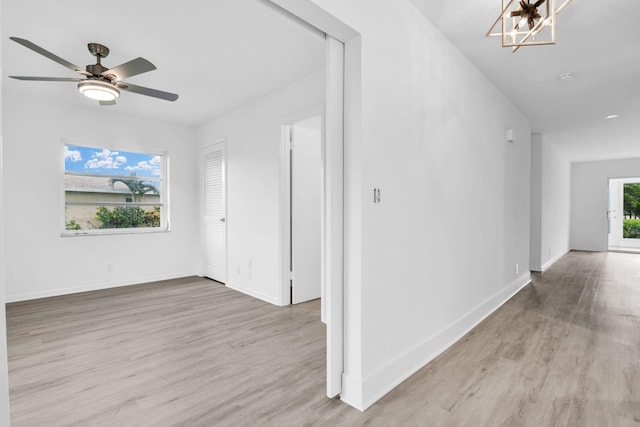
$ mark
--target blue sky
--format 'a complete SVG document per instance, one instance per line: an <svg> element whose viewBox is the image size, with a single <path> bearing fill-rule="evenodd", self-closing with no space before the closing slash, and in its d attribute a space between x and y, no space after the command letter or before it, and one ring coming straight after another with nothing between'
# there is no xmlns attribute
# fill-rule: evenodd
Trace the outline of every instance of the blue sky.
<svg viewBox="0 0 640 427"><path fill-rule="evenodd" d="M71 145L64 145L65 171L111 175L118 175L129 176L134 174L139 177L160 177L161 157L157 155L136 153L124 151L114 151L107 149L99 149L87 147Z"/></svg>

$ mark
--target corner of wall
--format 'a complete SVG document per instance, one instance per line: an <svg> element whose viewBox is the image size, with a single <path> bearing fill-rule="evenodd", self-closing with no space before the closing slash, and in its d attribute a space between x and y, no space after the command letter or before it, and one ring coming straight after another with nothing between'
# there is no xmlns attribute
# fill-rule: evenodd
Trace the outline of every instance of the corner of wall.
<svg viewBox="0 0 640 427"><path fill-rule="evenodd" d="M541 269L536 271L540 271L542 272L547 270L552 265L561 258L569 252L569 249L566 249L566 250L556 255L551 259L541 266Z"/></svg>
<svg viewBox="0 0 640 427"><path fill-rule="evenodd" d="M362 411L365 410L397 386L426 365L461 339L466 334L509 300L531 281L530 272L526 271L498 292L481 303L449 326L421 342L376 371L371 375L363 380L344 375L342 400Z"/></svg>
<svg viewBox="0 0 640 427"><path fill-rule="evenodd" d="M277 306L282 306L286 305L276 297L262 293L250 287L241 284L235 281L230 280L226 284L227 287L234 290L245 294Z"/></svg>
<svg viewBox="0 0 640 427"><path fill-rule="evenodd" d="M353 377L343 372L342 379L342 391L340 397L342 401L361 411L367 410L365 409L372 404L365 405L363 397L363 383L362 379Z"/></svg>

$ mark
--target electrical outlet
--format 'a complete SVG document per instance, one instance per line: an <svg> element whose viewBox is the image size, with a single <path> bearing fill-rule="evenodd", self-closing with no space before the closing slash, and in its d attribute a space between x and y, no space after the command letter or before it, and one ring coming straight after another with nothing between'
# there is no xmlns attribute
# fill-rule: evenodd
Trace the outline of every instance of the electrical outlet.
<svg viewBox="0 0 640 427"><path fill-rule="evenodd" d="M518 275L519 273L519 265L517 262L515 265L515 274Z"/></svg>
<svg viewBox="0 0 640 427"><path fill-rule="evenodd" d="M248 278L251 279L252 277L252 259L250 258L248 262Z"/></svg>
<svg viewBox="0 0 640 427"><path fill-rule="evenodd" d="M240 266L237 266L236 273L239 277L241 274L241 270Z"/></svg>
<svg viewBox="0 0 640 427"><path fill-rule="evenodd" d="M114 270L114 265L110 263L108 263L107 265L106 263L105 271L108 272L113 272Z"/></svg>

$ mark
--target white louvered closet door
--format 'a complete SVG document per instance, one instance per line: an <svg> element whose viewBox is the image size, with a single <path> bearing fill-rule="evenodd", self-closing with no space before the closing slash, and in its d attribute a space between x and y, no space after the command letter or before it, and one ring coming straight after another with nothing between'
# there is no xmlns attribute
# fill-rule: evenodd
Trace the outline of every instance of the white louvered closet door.
<svg viewBox="0 0 640 427"><path fill-rule="evenodd" d="M225 156L224 143L218 143L203 149L202 169L203 173L203 222L204 272L206 276L222 283L226 283L226 197Z"/></svg>

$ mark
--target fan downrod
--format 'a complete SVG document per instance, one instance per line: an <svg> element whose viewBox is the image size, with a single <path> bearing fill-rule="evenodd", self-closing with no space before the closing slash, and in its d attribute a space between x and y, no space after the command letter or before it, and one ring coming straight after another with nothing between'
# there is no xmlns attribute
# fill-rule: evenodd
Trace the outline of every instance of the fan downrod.
<svg viewBox="0 0 640 427"><path fill-rule="evenodd" d="M98 76L109 69L101 65L101 58L108 56L109 50L106 46L96 43L88 43L88 49L92 55L96 57L97 61L96 64L90 64L86 66L86 71L90 73L95 76Z"/></svg>

